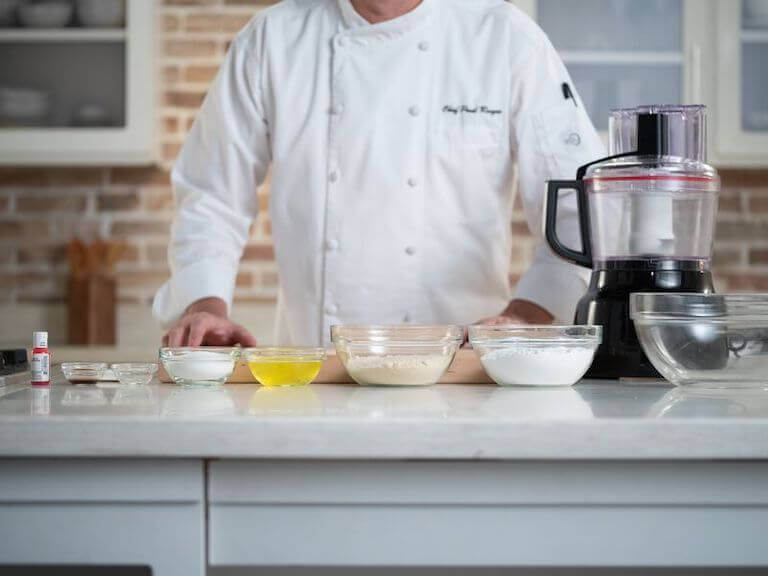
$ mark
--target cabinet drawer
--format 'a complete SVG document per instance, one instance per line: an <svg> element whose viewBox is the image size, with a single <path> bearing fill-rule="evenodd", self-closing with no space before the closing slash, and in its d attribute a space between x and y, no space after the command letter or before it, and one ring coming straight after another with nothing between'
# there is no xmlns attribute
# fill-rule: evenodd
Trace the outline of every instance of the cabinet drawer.
<svg viewBox="0 0 768 576"><path fill-rule="evenodd" d="M763 463L481 462L219 462L209 465L209 561L212 566L524 566L617 566L768 565L768 552L758 536L768 525L768 465Z"/></svg>

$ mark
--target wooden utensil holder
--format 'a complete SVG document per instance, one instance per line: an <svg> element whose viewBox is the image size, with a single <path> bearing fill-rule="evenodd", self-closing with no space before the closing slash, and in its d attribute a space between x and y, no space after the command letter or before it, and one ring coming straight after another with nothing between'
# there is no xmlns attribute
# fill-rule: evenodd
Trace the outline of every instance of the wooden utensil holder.
<svg viewBox="0 0 768 576"><path fill-rule="evenodd" d="M101 274L89 274L82 276L71 276L69 280L68 301L68 341L70 345L116 345L116 281L113 276Z"/></svg>

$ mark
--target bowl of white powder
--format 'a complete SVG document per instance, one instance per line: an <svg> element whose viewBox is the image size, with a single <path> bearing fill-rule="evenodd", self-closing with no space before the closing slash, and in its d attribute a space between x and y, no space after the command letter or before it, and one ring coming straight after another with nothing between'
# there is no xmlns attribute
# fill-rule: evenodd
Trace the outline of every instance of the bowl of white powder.
<svg viewBox="0 0 768 576"><path fill-rule="evenodd" d="M187 386L214 386L226 383L233 371L240 355L240 348L218 347L204 347L202 348L161 348L160 353L160 360L170 379L175 383Z"/></svg>
<svg viewBox="0 0 768 576"><path fill-rule="evenodd" d="M469 331L470 343L476 351L485 370L496 383L503 386L571 386L582 378L591 365L596 351L602 339L602 326L565 326L499 325L495 326L470 326Z"/></svg>
<svg viewBox="0 0 768 576"><path fill-rule="evenodd" d="M463 341L464 333L461 327L452 325L440 326L408 326L332 326L331 333L339 358L352 379L359 384L369 386L428 386L438 382L451 364L456 352Z"/></svg>

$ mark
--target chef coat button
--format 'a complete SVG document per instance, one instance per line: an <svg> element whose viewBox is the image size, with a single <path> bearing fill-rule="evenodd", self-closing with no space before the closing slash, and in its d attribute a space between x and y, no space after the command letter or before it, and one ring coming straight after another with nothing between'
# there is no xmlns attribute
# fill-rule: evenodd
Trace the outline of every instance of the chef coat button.
<svg viewBox="0 0 768 576"><path fill-rule="evenodd" d="M410 256L411 256L415 255L416 251L416 248L413 246L407 246L405 249L405 253Z"/></svg>
<svg viewBox="0 0 768 576"><path fill-rule="evenodd" d="M414 177L410 177L407 182L409 187L414 188L418 186L418 180Z"/></svg>
<svg viewBox="0 0 768 576"><path fill-rule="evenodd" d="M418 44L419 51L425 52L429 50L430 46L430 45L427 41L423 41Z"/></svg>
<svg viewBox="0 0 768 576"><path fill-rule="evenodd" d="M326 242L325 247L327 251L332 252L337 250L339 246L338 242L335 240L331 239Z"/></svg>
<svg viewBox="0 0 768 576"><path fill-rule="evenodd" d="M337 172L336 171L332 171L331 173L330 171L329 178L330 182L333 183L337 182L339 177Z"/></svg>
<svg viewBox="0 0 768 576"><path fill-rule="evenodd" d="M412 320L410 314L405 314L403 318L403 323L409 324Z"/></svg>
<svg viewBox="0 0 768 576"><path fill-rule="evenodd" d="M344 106L341 104L337 104L332 107L331 111L333 115L340 115L342 114L344 110Z"/></svg>
<svg viewBox="0 0 768 576"><path fill-rule="evenodd" d="M339 37L337 40L337 46L342 48L346 46L347 44L347 39L344 37Z"/></svg>
<svg viewBox="0 0 768 576"><path fill-rule="evenodd" d="M416 117L420 115L421 111L419 107L415 105L409 108L409 114L414 117Z"/></svg>
<svg viewBox="0 0 768 576"><path fill-rule="evenodd" d="M333 304L327 304L325 307L325 313L329 316L335 316L338 312L338 307Z"/></svg>

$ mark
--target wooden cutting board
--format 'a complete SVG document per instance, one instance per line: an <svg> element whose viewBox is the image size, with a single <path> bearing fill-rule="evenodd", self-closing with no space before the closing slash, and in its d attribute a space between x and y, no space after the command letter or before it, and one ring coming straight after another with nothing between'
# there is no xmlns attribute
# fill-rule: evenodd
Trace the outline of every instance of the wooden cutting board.
<svg viewBox="0 0 768 576"><path fill-rule="evenodd" d="M453 363L440 382L446 384L486 384L491 382L482 367L476 353L470 349L459 349ZM328 358L314 383L321 383L348 384L354 383L347 373L334 351L328 351ZM245 363L240 361L228 382L233 384L244 383L251 384L256 382ZM161 364L158 375L162 382L171 382Z"/></svg>

